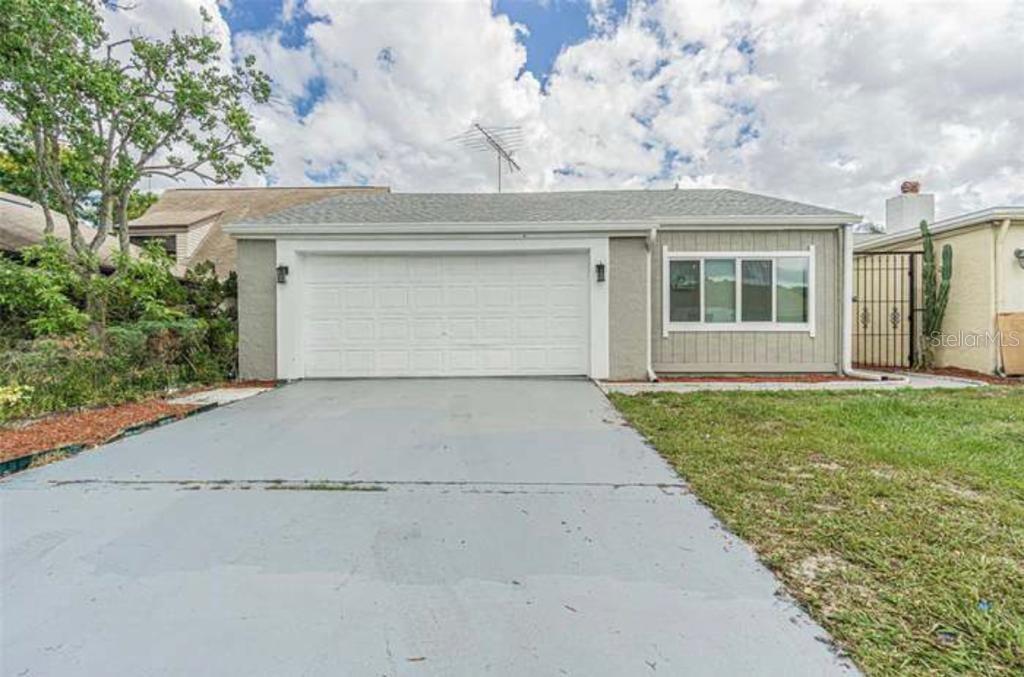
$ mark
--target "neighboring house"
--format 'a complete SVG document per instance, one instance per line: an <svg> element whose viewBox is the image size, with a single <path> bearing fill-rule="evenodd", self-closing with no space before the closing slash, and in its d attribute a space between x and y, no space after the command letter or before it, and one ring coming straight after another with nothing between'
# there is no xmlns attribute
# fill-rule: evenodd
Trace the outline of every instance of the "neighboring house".
<svg viewBox="0 0 1024 677"><path fill-rule="evenodd" d="M387 187L336 187L191 188L166 190L144 215L128 224L131 240L136 245L156 238L178 263L187 269L205 261L212 261L219 276L224 277L235 269L236 250L234 240L222 230L225 225L244 219L256 219L276 211L331 197L354 192L387 192Z"/></svg>
<svg viewBox="0 0 1024 677"><path fill-rule="evenodd" d="M16 253L24 247L43 243L46 223L43 207L32 200L4 192L0 192L0 252ZM115 254L121 249L116 234L110 234L100 247L98 252L101 268L106 271L112 270ZM62 213L51 211L54 222L54 236L70 243L70 230L67 220ZM92 239L94 232L91 227L82 225L82 234L87 241ZM133 256L138 256L138 249L132 246L130 250Z"/></svg>
<svg viewBox="0 0 1024 677"><path fill-rule="evenodd" d="M1007 363L1024 364L1024 308L1024 206L995 207L935 221L933 196L910 191L887 200L887 233L857 242L855 249L861 258L884 253L921 251L923 245L919 228L920 220L929 221L937 256L948 243L953 249L953 270L948 305L942 329L947 340L936 349L937 366L962 368L984 373L1002 373ZM909 293L902 287L907 283L898 281L859 285L857 292L866 307L876 298L891 298ZM1015 347L1012 332L1016 331L1021 343ZM1015 366L1013 372L1019 374L1022 368Z"/></svg>
<svg viewBox="0 0 1024 677"><path fill-rule="evenodd" d="M240 374L244 378L523 375L585 375L601 379L645 379L657 374L744 372L840 372L849 365L850 265L854 214L733 190L630 190L499 194L364 194L333 197L258 218L240 219L225 229L238 240Z"/></svg>

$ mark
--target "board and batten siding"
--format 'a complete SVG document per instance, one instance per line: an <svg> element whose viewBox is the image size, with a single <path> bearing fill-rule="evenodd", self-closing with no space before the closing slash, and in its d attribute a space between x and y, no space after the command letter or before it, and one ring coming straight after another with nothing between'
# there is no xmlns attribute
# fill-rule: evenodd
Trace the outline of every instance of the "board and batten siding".
<svg viewBox="0 0 1024 677"><path fill-rule="evenodd" d="M841 296L842 274L841 230L763 230L719 229L715 230L660 230L652 270L652 359L654 371L661 374L753 372L772 373L801 372L838 372L841 366L841 331L842 319ZM662 253L667 246L669 252L763 252L807 250L810 245L815 246L815 337L806 332L753 332L735 331L709 332L671 332L663 337Z"/></svg>

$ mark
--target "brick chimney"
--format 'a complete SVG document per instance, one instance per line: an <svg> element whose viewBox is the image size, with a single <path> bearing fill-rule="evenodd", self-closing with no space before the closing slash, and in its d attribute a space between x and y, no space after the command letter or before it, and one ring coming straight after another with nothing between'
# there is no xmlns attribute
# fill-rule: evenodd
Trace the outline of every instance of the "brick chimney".
<svg viewBox="0 0 1024 677"><path fill-rule="evenodd" d="M901 184L900 194L886 200L886 231L892 233L919 227L920 221L924 220L931 224L935 220L934 194L920 194L920 182L907 180Z"/></svg>

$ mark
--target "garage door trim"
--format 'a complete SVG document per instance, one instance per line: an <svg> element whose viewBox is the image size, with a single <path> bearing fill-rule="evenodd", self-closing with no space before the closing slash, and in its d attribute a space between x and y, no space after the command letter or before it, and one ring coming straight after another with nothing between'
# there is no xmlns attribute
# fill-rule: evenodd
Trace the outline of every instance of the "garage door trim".
<svg viewBox="0 0 1024 677"><path fill-rule="evenodd" d="M284 379L299 379L305 376L302 328L304 263L310 255L337 254L375 254L390 255L413 254L475 254L586 253L589 259L589 376L593 378L608 378L608 282L598 282L593 271L598 263L608 264L608 237L585 238L567 238L495 239L473 238L389 241L385 240L318 240L280 239L276 243L277 266L288 266L289 272L285 283L277 285L277 351L278 377Z"/></svg>

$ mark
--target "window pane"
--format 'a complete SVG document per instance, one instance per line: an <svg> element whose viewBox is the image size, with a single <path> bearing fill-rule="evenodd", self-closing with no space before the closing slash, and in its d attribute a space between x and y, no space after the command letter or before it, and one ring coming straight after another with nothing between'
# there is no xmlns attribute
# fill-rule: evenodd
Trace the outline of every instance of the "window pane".
<svg viewBox="0 0 1024 677"><path fill-rule="evenodd" d="M735 259L709 259L704 261L705 303L705 321L710 323L731 322L736 322L736 282Z"/></svg>
<svg viewBox="0 0 1024 677"><path fill-rule="evenodd" d="M809 259L804 257L778 258L777 283L777 321L789 323L808 323L808 299Z"/></svg>
<svg viewBox="0 0 1024 677"><path fill-rule="evenodd" d="M772 260L744 260L742 264L742 322L772 322Z"/></svg>
<svg viewBox="0 0 1024 677"><path fill-rule="evenodd" d="M670 290L670 322L697 322L700 318L700 268L699 261L670 261L669 266Z"/></svg>

